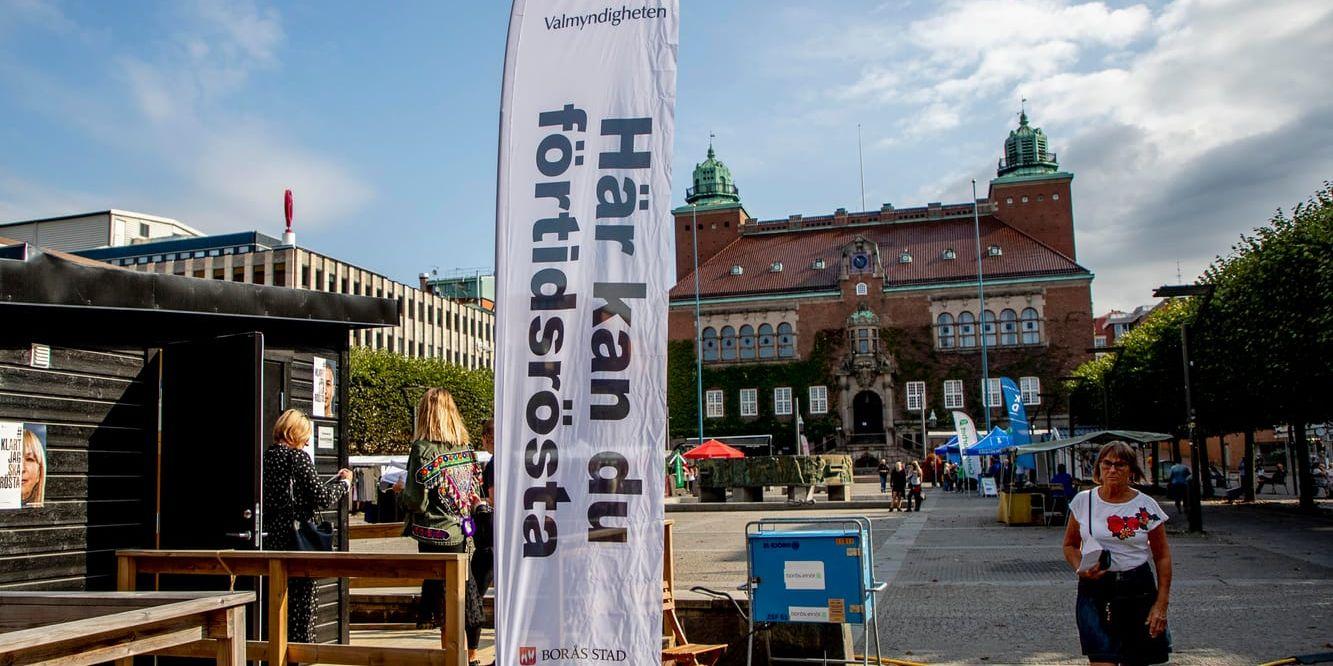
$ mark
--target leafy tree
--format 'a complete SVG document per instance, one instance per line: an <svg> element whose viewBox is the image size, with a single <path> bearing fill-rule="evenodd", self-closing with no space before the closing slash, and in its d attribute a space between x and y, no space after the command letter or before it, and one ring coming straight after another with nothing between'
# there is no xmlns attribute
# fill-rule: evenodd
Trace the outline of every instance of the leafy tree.
<svg viewBox="0 0 1333 666"><path fill-rule="evenodd" d="M1074 374L1085 379L1076 388L1076 402L1086 418L1093 393L1104 386L1111 397L1111 419L1133 427L1185 432L1180 325L1191 321L1190 354L1198 428L1208 433L1248 432L1277 423L1287 423L1292 431L1303 508L1314 508L1305 426L1333 418L1333 402L1328 400L1328 387L1333 386L1333 185L1327 183L1307 201L1294 207L1289 217L1279 210L1268 223L1245 236L1206 270L1199 282L1215 286L1211 299L1190 298L1165 302L1124 338L1119 359L1102 358L1084 364Z"/></svg>
<svg viewBox="0 0 1333 666"><path fill-rule="evenodd" d="M1203 340L1207 373L1218 387L1225 386L1213 400L1211 417L1222 427L1249 429L1276 422L1286 423L1291 429L1303 508L1314 508L1306 425L1333 418L1333 403L1328 400L1327 389L1333 385L1333 185L1327 183L1307 201L1294 207L1289 217L1279 210L1267 225L1244 237L1209 268L1202 278L1216 286L1215 307L1206 313L1200 328L1210 332Z"/></svg>
<svg viewBox="0 0 1333 666"><path fill-rule="evenodd" d="M494 374L488 369L471 370L437 359L411 358L386 350L355 348L351 351L351 368L349 378L349 409L345 422L353 455L406 454L411 441L415 403L427 387L443 387L453 395L470 433L479 433L482 421L493 416Z"/></svg>
<svg viewBox="0 0 1333 666"><path fill-rule="evenodd" d="M1180 324L1192 317L1193 305L1187 301L1167 301L1158 306L1137 326L1119 340L1121 349L1084 363L1071 374L1078 379L1071 388L1074 392L1075 416L1081 422L1096 422L1108 427L1173 432L1183 436L1185 407L1181 355Z"/></svg>

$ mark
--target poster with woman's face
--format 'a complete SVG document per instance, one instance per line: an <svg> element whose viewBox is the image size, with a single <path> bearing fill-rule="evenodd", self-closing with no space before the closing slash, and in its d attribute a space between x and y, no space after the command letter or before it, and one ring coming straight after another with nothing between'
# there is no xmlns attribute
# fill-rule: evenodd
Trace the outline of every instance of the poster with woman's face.
<svg viewBox="0 0 1333 666"><path fill-rule="evenodd" d="M46 426L39 424L25 424L17 422L0 421L0 476L0 509L14 509L41 506L44 502L46 479Z"/></svg>
<svg viewBox="0 0 1333 666"><path fill-rule="evenodd" d="M314 357L313 387L313 417L336 418L337 402L336 396L337 378L337 365L335 360L318 357Z"/></svg>

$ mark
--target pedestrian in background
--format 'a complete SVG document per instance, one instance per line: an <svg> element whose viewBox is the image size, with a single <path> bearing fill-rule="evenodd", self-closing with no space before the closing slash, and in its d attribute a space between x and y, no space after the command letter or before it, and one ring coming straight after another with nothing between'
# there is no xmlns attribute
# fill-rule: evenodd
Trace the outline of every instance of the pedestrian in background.
<svg viewBox="0 0 1333 666"><path fill-rule="evenodd" d="M891 510L903 510L902 506L905 494L907 482L907 475L902 461L897 461L894 466L889 478L889 483L892 495L891 498Z"/></svg>
<svg viewBox="0 0 1333 666"><path fill-rule="evenodd" d="M1079 493L1072 499L1062 548L1066 560L1079 577L1075 614L1082 650L1092 666L1166 663L1171 649L1171 638L1166 622L1172 576L1172 560L1164 526L1169 517L1151 497L1132 488L1130 483L1144 479L1133 450L1124 442L1116 441L1101 447L1093 469L1094 488Z"/></svg>
<svg viewBox="0 0 1333 666"><path fill-rule="evenodd" d="M881 494L887 493L888 478L891 470L886 458L881 458L877 470L880 478Z"/></svg>
<svg viewBox="0 0 1333 666"><path fill-rule="evenodd" d="M911 461L907 474L907 506L909 511L920 511L923 498L922 484L923 474L922 469L918 461Z"/></svg>
<svg viewBox="0 0 1333 666"><path fill-rule="evenodd" d="M1188 482L1193 472L1181 461L1176 461L1169 469L1168 498L1173 500L1178 514L1183 513L1183 505L1188 493Z"/></svg>
<svg viewBox="0 0 1333 666"><path fill-rule="evenodd" d="M1315 490L1314 497L1318 497L1321 491L1328 497L1333 497L1333 488L1330 488L1330 475L1326 465L1322 462L1318 462L1313 466L1311 474Z"/></svg>
<svg viewBox="0 0 1333 666"><path fill-rule="evenodd" d="M481 482L479 494L483 500L474 507L473 515L476 526L474 537L475 550L470 561L471 573L476 582L477 590L483 597L492 583L494 567L493 511L494 503L494 419L486 419L482 425L481 437L482 451L488 454L485 463L481 465Z"/></svg>
<svg viewBox="0 0 1333 666"><path fill-rule="evenodd" d="M403 534L416 540L420 553L475 553L473 538L476 528L473 512L482 503L480 476L468 433L451 394L440 387L427 390L418 403L413 443L410 448L406 483L398 501L407 514ZM477 581L469 572L466 583L464 624L468 643L469 666L477 664L476 655L484 613ZM427 580L422 582L422 615L438 625L434 615L443 605L443 580Z"/></svg>
<svg viewBox="0 0 1333 666"><path fill-rule="evenodd" d="M1066 465L1060 462L1057 466L1057 473L1051 477L1050 482L1060 486L1065 499L1068 500L1074 496L1074 482L1072 476L1068 473Z"/></svg>
<svg viewBox="0 0 1333 666"><path fill-rule="evenodd" d="M268 550L300 550L297 530L314 520L319 511L330 507L347 495L351 486L352 472L342 468L335 477L327 482L320 480L311 458L304 450L308 446L313 429L310 419L300 410L288 409L277 418L273 432L273 444L263 452L263 549ZM292 642L316 643L317 600L315 594L315 581L309 578L291 578L288 584L288 640Z"/></svg>

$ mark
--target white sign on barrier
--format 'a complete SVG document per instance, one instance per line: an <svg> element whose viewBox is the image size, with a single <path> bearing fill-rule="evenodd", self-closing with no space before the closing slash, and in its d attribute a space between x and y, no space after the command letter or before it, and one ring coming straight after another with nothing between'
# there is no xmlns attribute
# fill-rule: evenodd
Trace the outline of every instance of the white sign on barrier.
<svg viewBox="0 0 1333 666"><path fill-rule="evenodd" d="M984 477L980 479L982 494L984 496L993 497L997 496L997 487L995 478L991 477Z"/></svg>

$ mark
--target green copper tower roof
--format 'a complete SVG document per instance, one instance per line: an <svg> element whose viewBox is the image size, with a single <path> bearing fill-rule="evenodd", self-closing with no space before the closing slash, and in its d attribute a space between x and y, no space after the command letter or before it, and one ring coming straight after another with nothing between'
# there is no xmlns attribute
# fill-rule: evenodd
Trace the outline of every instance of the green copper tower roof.
<svg viewBox="0 0 1333 666"><path fill-rule="evenodd" d="M714 150L710 140L706 160L697 164L693 172L693 186L686 191L686 203L704 207L739 203L739 192L728 167L716 159Z"/></svg>
<svg viewBox="0 0 1333 666"><path fill-rule="evenodd" d="M1036 176L1057 173L1059 169L1056 154L1049 151L1047 137L1041 129L1030 127L1025 109L1020 112L1019 127L1011 131L1005 142L1004 157L998 162L997 175L1002 179L1010 177Z"/></svg>

